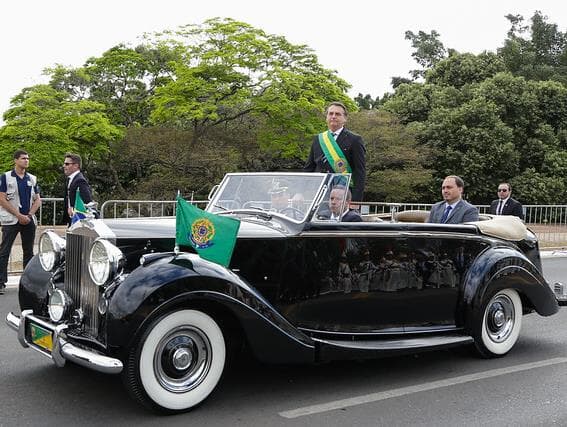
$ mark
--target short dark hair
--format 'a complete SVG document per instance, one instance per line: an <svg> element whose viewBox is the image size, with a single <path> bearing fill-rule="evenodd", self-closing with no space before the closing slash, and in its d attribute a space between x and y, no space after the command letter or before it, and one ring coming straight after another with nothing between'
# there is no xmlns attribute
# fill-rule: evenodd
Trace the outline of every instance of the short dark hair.
<svg viewBox="0 0 567 427"><path fill-rule="evenodd" d="M506 182L502 182L497 186L499 187L501 185L506 185L508 187L508 191L511 192L512 188L510 183Z"/></svg>
<svg viewBox="0 0 567 427"><path fill-rule="evenodd" d="M29 156L28 152L27 152L24 150L16 150L13 155L13 159L15 160L19 159L22 155L27 155Z"/></svg>
<svg viewBox="0 0 567 427"><path fill-rule="evenodd" d="M72 153L65 153L65 158L70 158L73 162L74 163L78 164L79 168L81 168L82 162L80 155Z"/></svg>
<svg viewBox="0 0 567 427"><path fill-rule="evenodd" d="M454 175L450 175L445 178L445 179L452 178L454 179L457 186L457 187L462 188L464 188L464 184L465 185L463 180L461 177Z"/></svg>
<svg viewBox="0 0 567 427"><path fill-rule="evenodd" d="M327 113L330 107L333 106L337 106L343 109L345 117L349 116L348 115L348 111L346 107L343 103L337 101L333 101L335 102L331 102L327 107L326 106L325 113Z"/></svg>

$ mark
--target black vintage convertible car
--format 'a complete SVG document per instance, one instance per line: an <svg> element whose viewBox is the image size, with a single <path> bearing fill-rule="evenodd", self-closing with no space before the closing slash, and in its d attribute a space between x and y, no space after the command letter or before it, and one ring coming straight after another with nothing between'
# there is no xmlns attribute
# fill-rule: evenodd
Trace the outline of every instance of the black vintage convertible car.
<svg viewBox="0 0 567 427"><path fill-rule="evenodd" d="M97 220L85 218L68 229L65 239L50 230L41 235L38 254L25 269L19 285L20 314L8 313L7 322L17 332L21 345L32 348L51 358L58 367L69 361L106 373L121 373L130 395L148 407L167 412L185 411L202 402L216 388L230 356L244 344L260 361L280 363L310 363L334 359L365 358L468 344L484 357L499 357L510 351L519 337L523 315L532 312L549 317L567 300L566 292L560 283L554 290L544 279L536 236L515 218L497 217L460 225L424 224L424 212L408 211L385 216L366 215L363 222L341 222L330 219L329 194L335 185L345 185L345 177L331 174L230 173L211 192L207 212L241 220L238 238L228 268L201 258L191 247L175 249L175 218Z"/></svg>

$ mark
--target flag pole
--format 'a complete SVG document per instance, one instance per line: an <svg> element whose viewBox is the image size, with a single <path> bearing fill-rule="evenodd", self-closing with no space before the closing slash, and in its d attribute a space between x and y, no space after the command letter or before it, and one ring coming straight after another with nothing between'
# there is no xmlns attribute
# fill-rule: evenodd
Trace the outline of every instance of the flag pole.
<svg viewBox="0 0 567 427"><path fill-rule="evenodd" d="M177 244L177 238L175 241L174 252L174 254L177 256L180 252L179 246ZM181 195L179 188L177 191L177 195L176 199L180 197ZM177 207L177 200L176 202L176 209ZM176 217L177 215L177 208L176 210ZM176 222L177 224L177 220L176 218ZM176 231L177 234L177 229ZM177 228L177 226L175 227Z"/></svg>

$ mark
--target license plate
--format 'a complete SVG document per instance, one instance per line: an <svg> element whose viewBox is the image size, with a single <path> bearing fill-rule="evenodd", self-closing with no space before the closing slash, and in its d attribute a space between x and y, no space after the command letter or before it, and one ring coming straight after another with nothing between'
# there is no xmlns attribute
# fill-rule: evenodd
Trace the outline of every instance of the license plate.
<svg viewBox="0 0 567 427"><path fill-rule="evenodd" d="M40 326L30 322L30 334L32 343L52 353L53 345L52 332Z"/></svg>

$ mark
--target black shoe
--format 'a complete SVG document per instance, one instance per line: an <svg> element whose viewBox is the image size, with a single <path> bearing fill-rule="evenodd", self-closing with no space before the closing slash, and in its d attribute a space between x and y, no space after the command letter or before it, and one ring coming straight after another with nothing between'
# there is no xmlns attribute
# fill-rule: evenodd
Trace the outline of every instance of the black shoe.
<svg viewBox="0 0 567 427"><path fill-rule="evenodd" d="M5 292L6 287L3 283L1 286L0 284L0 295L3 295Z"/></svg>

